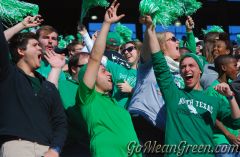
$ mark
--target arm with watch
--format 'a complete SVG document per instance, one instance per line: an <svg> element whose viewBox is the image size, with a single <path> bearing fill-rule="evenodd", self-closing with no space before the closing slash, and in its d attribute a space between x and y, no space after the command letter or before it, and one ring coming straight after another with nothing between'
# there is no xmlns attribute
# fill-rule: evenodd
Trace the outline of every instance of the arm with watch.
<svg viewBox="0 0 240 157"><path fill-rule="evenodd" d="M239 106L235 98L234 94L227 83L222 83L218 84L216 87L215 85L215 90L219 92L221 94L225 96L226 96L226 97L229 102L231 110L231 115L233 119L237 119L240 118L240 111Z"/></svg>

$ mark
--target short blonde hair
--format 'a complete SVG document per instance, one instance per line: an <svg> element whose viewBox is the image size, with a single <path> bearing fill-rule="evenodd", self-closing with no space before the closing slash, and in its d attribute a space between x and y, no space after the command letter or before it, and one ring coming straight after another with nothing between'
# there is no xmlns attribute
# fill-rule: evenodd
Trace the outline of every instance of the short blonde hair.
<svg viewBox="0 0 240 157"><path fill-rule="evenodd" d="M171 33L171 34L173 33L167 31L165 32L160 32L156 33L158 41L160 46L163 51L165 50L166 36L167 33Z"/></svg>

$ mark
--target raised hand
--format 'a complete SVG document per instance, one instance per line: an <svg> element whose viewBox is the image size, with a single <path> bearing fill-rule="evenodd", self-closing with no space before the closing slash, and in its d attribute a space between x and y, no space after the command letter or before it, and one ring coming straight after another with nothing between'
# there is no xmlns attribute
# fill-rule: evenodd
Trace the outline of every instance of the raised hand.
<svg viewBox="0 0 240 157"><path fill-rule="evenodd" d="M44 20L42 19L41 15L38 15L34 16L28 16L25 18L24 19L21 23L22 23L25 28L35 27L40 25Z"/></svg>
<svg viewBox="0 0 240 157"><path fill-rule="evenodd" d="M194 27L194 22L191 16L187 16L187 19L185 23L187 31L187 32L191 32Z"/></svg>
<svg viewBox="0 0 240 157"><path fill-rule="evenodd" d="M117 13L118 8L120 4L121 3L117 3L117 0L114 0L114 1L111 5L107 10L104 17L104 22L110 23L110 24L114 23L118 21L126 15L122 14L118 16Z"/></svg>
<svg viewBox="0 0 240 157"><path fill-rule="evenodd" d="M149 27L153 25L153 22L151 16L147 15L145 15L140 17L139 16L139 21L141 24L145 24L148 28Z"/></svg>
<svg viewBox="0 0 240 157"><path fill-rule="evenodd" d="M77 30L81 35L85 35L87 32L87 31L86 27L82 24L78 24L77 29Z"/></svg>
<svg viewBox="0 0 240 157"><path fill-rule="evenodd" d="M47 61L48 61L52 68L56 68L61 69L65 64L65 56L63 56L54 52L55 51L46 51L46 54L44 56Z"/></svg>
<svg viewBox="0 0 240 157"><path fill-rule="evenodd" d="M227 97L233 96L234 94L231 90L228 84L224 82L222 83L221 83L214 87L214 89L220 93L221 94Z"/></svg>
<svg viewBox="0 0 240 157"><path fill-rule="evenodd" d="M118 83L117 85L120 91L124 93L131 93L132 92L132 88L128 83L127 81L124 81L124 83Z"/></svg>

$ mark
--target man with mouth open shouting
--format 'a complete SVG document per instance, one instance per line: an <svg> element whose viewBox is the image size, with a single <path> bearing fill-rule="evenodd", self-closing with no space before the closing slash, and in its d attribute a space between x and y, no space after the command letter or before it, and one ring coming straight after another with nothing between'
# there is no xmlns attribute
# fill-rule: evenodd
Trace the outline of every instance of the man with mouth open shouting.
<svg viewBox="0 0 240 157"><path fill-rule="evenodd" d="M127 111L118 105L115 99L110 97L109 93L112 89L112 83L111 74L100 64L103 56L106 45L106 40L111 24L120 20L124 15L117 15L117 11L120 4L115 0L105 14L104 19L101 30L94 44L89 60L88 64L81 68L79 75L79 87L77 96L79 97L77 100L81 110L83 118L87 126L88 133L90 137L90 148L92 157L124 157L128 156L128 152L127 147L130 142L135 140L138 144L137 136L134 130L130 115ZM143 155L135 153L133 156L141 156Z"/></svg>
<svg viewBox="0 0 240 157"><path fill-rule="evenodd" d="M204 93L200 85L200 78L203 71L203 63L197 55L190 53L185 54L180 60L180 72L185 84L185 89L179 89L174 82L168 66L160 47L156 35L155 28L152 23L151 17L147 16L145 23L147 27L148 45L152 54L152 62L157 82L164 98L167 110L167 115L165 144L170 145L179 145L178 149L182 149L187 148L178 144L184 141L189 145L188 150L184 151L184 156L214 156L214 150L210 151L210 152L202 147L208 146L213 147L213 129L217 118L228 126L235 129L240 128L240 111L232 91L227 84L220 84L216 86L216 90L228 97L231 110L227 108L225 104L220 100L210 96ZM165 156L177 156L176 152L168 152Z"/></svg>
<svg viewBox="0 0 240 157"><path fill-rule="evenodd" d="M16 34L10 41L10 51L3 33L2 21L0 24L0 102L0 143L1 147L0 156L9 157L31 157L35 156L54 157L58 157L62 147L63 147L67 132L67 123L59 93L56 87L61 69L65 62L64 58L55 53L47 52L45 57L51 65L52 69L47 80L45 78L35 71L40 65L40 62L42 58L42 49L39 45L37 38L34 33L24 33ZM9 51L10 53L14 64L11 63L9 57Z"/></svg>

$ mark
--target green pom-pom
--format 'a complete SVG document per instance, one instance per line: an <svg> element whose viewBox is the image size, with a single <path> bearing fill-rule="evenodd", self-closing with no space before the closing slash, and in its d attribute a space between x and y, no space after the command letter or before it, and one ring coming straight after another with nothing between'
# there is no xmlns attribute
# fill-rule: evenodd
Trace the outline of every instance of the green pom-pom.
<svg viewBox="0 0 240 157"><path fill-rule="evenodd" d="M77 33L76 36L78 41L82 42L83 40L82 35L79 33Z"/></svg>
<svg viewBox="0 0 240 157"><path fill-rule="evenodd" d="M196 1L197 0L183 0L183 8L186 16L187 15L191 15L196 12L200 7L201 9L202 4L201 3Z"/></svg>
<svg viewBox="0 0 240 157"><path fill-rule="evenodd" d="M211 29L206 30L202 29L202 31L204 35L210 32L217 32L221 33L224 32L224 31L221 26L220 26L215 25L210 28Z"/></svg>
<svg viewBox="0 0 240 157"><path fill-rule="evenodd" d="M75 37L72 35L68 35L63 39L68 43L66 44L70 44L74 39L75 41Z"/></svg>
<svg viewBox="0 0 240 157"><path fill-rule="evenodd" d="M63 35L59 35L58 39L59 37L58 41L59 39L58 44L58 48L62 49L66 48L68 44L67 43L63 38Z"/></svg>
<svg viewBox="0 0 240 157"><path fill-rule="evenodd" d="M107 0L83 0L82 3L81 19L80 20L82 24L83 19L86 15L89 9L99 6L102 7L108 7L110 3L109 4Z"/></svg>
<svg viewBox="0 0 240 157"><path fill-rule="evenodd" d="M122 38L124 43L125 43L132 40L132 34L133 32L127 27L123 25L119 22L120 23L117 23L114 29L116 33L117 32Z"/></svg>
<svg viewBox="0 0 240 157"><path fill-rule="evenodd" d="M154 25L159 24L163 26L167 26L177 19L177 17L182 15L183 13L183 9L180 8L183 8L178 6L179 4L175 1L177 0L141 0L139 7L140 13L142 15L150 15L152 18Z"/></svg>
<svg viewBox="0 0 240 157"><path fill-rule="evenodd" d="M141 0L139 7L140 13L142 15L150 15L152 18L154 25L159 24L165 27L171 24L181 16L184 15L190 15L195 12L201 7L201 3L196 1L197 0Z"/></svg>
<svg viewBox="0 0 240 157"><path fill-rule="evenodd" d="M38 14L39 9L38 5L33 4L24 2L23 1L13 0L0 0L0 16L3 22L7 23L6 24L11 26L17 23L18 22L23 20L25 16L31 15L33 16Z"/></svg>

